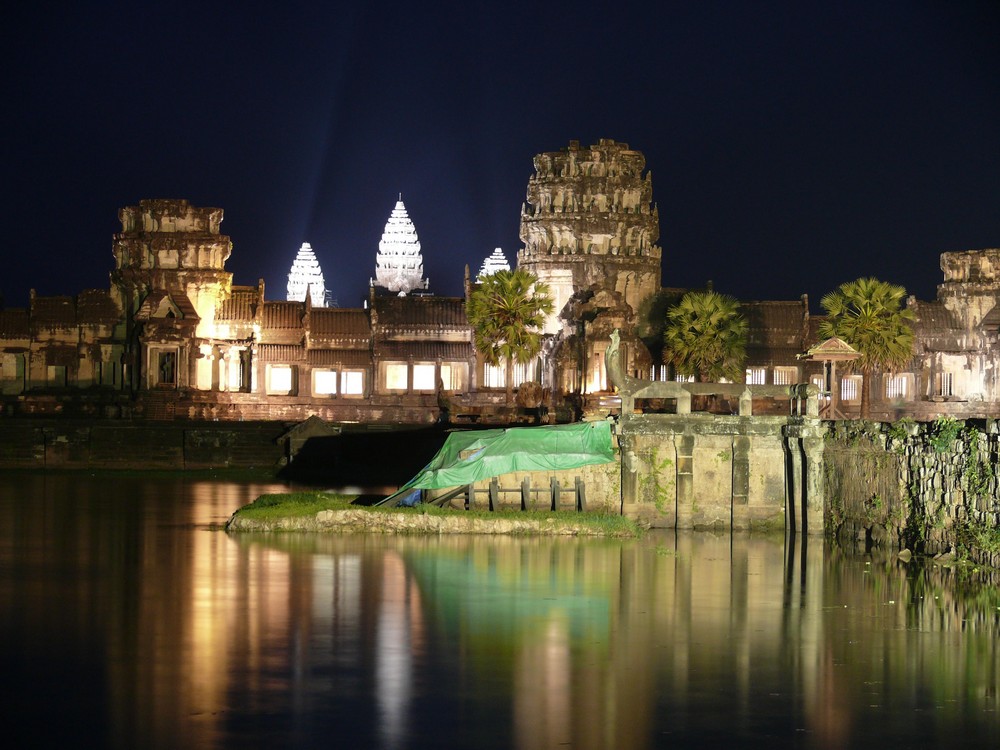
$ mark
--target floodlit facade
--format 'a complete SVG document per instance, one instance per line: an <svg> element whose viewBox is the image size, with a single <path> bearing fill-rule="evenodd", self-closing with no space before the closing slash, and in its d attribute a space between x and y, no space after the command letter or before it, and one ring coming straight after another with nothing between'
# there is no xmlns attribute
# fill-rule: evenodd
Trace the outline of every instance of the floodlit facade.
<svg viewBox="0 0 1000 750"><path fill-rule="evenodd" d="M234 245L221 231L222 209L194 207L184 200L145 200L120 210L121 230L113 237L113 266L108 290L86 290L75 296L31 296L27 309L0 309L0 415L62 414L159 419L301 420L313 415L336 422L430 423L446 413L454 421L517 417L504 407L504 367L488 367L474 350L464 305L475 284L467 272L463 298L428 295L418 238L401 199L394 207L376 254L376 272L365 308L323 308L322 273L311 247L303 244L289 277L289 297L309 288L301 299L267 300L264 282L237 286L225 266ZM573 419L586 407L614 408L603 357L614 329L622 331L619 351L629 375L657 380L674 376L636 333L651 297L680 296L686 290L661 288L658 217L643 156L620 142L604 140L586 149L573 140L565 150L537 155L521 220L522 247L517 262L549 285L556 299L540 357L514 369L515 388L526 382L555 419ZM934 301L907 300L915 316L915 350L906 368L872 376L873 418L1000 417L1000 249L942 253L943 282ZM808 300L742 302L749 329L745 383L761 385L814 384L829 397L828 418L858 416L863 378L847 366L801 357L806 351L831 352L818 344L819 317L810 315ZM503 252L495 251L480 271L499 267Z"/></svg>

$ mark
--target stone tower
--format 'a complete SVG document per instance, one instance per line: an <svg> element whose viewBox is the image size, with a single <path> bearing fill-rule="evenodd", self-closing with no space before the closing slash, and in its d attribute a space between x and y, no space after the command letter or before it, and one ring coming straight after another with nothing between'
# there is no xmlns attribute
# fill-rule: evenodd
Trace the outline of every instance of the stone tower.
<svg viewBox="0 0 1000 750"><path fill-rule="evenodd" d="M646 158L623 143L605 138L585 149L575 140L561 151L538 154L534 160L535 174L529 179L526 204L522 208L520 235L523 245L518 257L518 266L529 270L548 286L555 305L544 331L550 335L543 349L545 381L565 393L606 393L610 387L604 365L604 353L615 328L621 331L621 358L626 372L633 375L647 375L651 357L636 333L637 315L642 302L660 290L661 258L657 209L652 204L651 173L643 173Z"/></svg>
<svg viewBox="0 0 1000 750"><path fill-rule="evenodd" d="M313 307L324 307L326 292L322 270L310 243L303 243L298 252L289 272L288 277L286 301L305 301L308 293Z"/></svg>
<svg viewBox="0 0 1000 750"><path fill-rule="evenodd" d="M413 223L400 196L385 226L376 261L376 277L371 282L372 286L381 286L402 296L414 290L428 289L428 280L423 278L423 268L420 243Z"/></svg>
<svg viewBox="0 0 1000 750"><path fill-rule="evenodd" d="M477 281L481 281L485 277L493 274L501 270L510 271L510 266L501 248L497 247L490 256L486 257L477 275Z"/></svg>
<svg viewBox="0 0 1000 750"><path fill-rule="evenodd" d="M520 238L524 245L518 256L518 266L529 269L550 286L555 302L555 317L574 293L590 289L617 292L634 313L640 302L660 289L661 248L656 244L659 237L658 211L651 203L651 173L644 173L645 159L642 153L610 139L602 139L596 144L583 149L576 140L560 151L538 154L534 159L535 174L529 179L526 204L522 207ZM546 331L553 334L559 327L556 319L550 319Z"/></svg>
<svg viewBox="0 0 1000 750"><path fill-rule="evenodd" d="M111 274L111 291L124 314L125 363L126 379L131 387L181 388L186 387L210 388L212 383L214 320L217 307L231 295L232 275L224 267L232 248L230 238L219 233L224 211L218 208L194 207L185 200L141 200L139 205L122 208L118 214L123 228L113 239L114 269Z"/></svg>

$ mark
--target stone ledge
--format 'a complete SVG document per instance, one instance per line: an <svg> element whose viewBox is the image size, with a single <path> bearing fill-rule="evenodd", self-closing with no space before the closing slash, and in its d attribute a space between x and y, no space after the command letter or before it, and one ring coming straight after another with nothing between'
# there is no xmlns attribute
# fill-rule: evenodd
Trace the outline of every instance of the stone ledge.
<svg viewBox="0 0 1000 750"><path fill-rule="evenodd" d="M432 534L477 534L543 536L585 536L589 537L630 536L623 533L610 532L596 525L555 519L545 520L500 518L496 519L466 518L459 515L434 515L419 513L387 513L360 510L324 510L312 516L288 517L266 521L245 518L236 513L226 525L226 530L232 532L280 532L293 531L347 533Z"/></svg>

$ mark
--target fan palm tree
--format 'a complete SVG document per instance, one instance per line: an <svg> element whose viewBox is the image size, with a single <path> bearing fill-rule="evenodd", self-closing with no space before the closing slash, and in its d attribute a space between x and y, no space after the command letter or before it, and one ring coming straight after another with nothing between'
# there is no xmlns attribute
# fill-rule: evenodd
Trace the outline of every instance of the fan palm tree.
<svg viewBox="0 0 1000 750"><path fill-rule="evenodd" d="M541 350L541 337L546 315L552 312L553 305L548 286L539 282L535 275L523 269L517 269L512 271L502 270L483 278L482 282L472 290L467 303L467 317L472 328L474 345L489 365L498 365L502 360L506 367L506 397L508 405L512 401L514 362L529 363Z"/></svg>
<svg viewBox="0 0 1000 750"><path fill-rule="evenodd" d="M663 336L664 340L663 359L674 366L679 375L694 375L699 382L713 382L724 378L736 382L742 381L746 356L747 322L739 313L739 303L735 298L712 291L698 291L685 294L678 303L667 312Z"/></svg>
<svg viewBox="0 0 1000 750"><path fill-rule="evenodd" d="M872 278L861 278L845 283L821 299L821 305L828 315L817 330L822 338L839 337L856 349L861 356L849 365L862 373L862 393L860 412L863 419L870 418L871 398L870 374L882 370L892 371L905 365L912 356L914 337L909 323L914 320L914 312L901 306L906 295L904 287Z"/></svg>

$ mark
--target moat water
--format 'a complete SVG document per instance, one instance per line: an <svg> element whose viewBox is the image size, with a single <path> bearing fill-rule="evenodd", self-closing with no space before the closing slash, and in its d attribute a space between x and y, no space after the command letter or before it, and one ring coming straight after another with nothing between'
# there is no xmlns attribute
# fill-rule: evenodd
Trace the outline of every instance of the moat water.
<svg viewBox="0 0 1000 750"><path fill-rule="evenodd" d="M288 535L231 537L217 529L236 508L262 493L286 486L172 477L0 474L0 674L5 736L19 747L346 747L370 748L951 747L1000 747L1000 598L994 577L828 548L822 541L655 531L637 541Z"/></svg>

